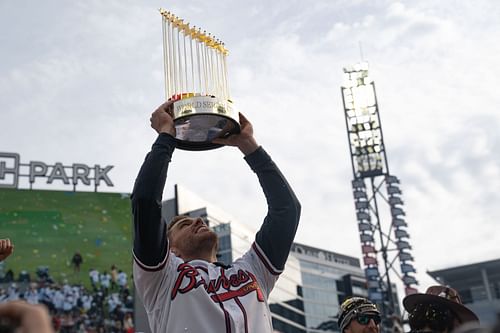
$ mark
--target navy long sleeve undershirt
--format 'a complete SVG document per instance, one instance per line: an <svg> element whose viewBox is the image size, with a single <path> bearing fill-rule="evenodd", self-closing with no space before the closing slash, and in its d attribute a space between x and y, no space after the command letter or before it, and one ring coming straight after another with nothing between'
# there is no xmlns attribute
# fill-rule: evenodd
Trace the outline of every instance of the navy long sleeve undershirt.
<svg viewBox="0 0 500 333"><path fill-rule="evenodd" d="M131 198L135 232L134 241L134 256L144 264L153 267L158 265L165 258L168 245L166 234L166 225L161 216L161 207L162 195L166 180L168 167L176 145L175 138L162 132L158 137L147 156L137 177ZM282 270L284 266L295 235L299 220L301 207L299 202L288 183L278 168L263 148L259 147L256 151L246 156L245 160L257 175L268 204L268 212L260 229L256 235L256 241L276 269Z"/></svg>

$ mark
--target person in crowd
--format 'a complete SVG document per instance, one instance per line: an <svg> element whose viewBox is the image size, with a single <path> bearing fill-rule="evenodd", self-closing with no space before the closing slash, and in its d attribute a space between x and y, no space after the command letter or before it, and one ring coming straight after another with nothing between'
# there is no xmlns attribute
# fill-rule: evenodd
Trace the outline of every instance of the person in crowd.
<svg viewBox="0 0 500 333"><path fill-rule="evenodd" d="M298 225L300 214L300 204L287 181L265 150L254 139L252 124L240 113L241 131L226 138L214 139L213 143L237 147L252 170L256 173L268 203L268 212L252 246L243 256L228 266L216 262L218 242L217 234L209 228L203 219L184 216L176 216L168 226L161 218L161 200L170 161L176 147L175 130L172 114L172 102L168 101L152 113L150 121L158 136L137 177L131 198L135 232L133 249L134 261L133 276L137 291L145 306L151 329L156 332L273 332L272 321L267 299L285 265ZM202 169L204 162L198 159L193 165Z"/></svg>
<svg viewBox="0 0 500 333"><path fill-rule="evenodd" d="M12 269L8 269L4 277L4 278L3 282L8 283L13 282L14 280L14 273Z"/></svg>
<svg viewBox="0 0 500 333"><path fill-rule="evenodd" d="M98 288L99 279L99 275L100 275L98 270L94 268L91 268L89 271L89 276L91 284L92 287L95 292Z"/></svg>
<svg viewBox="0 0 500 333"><path fill-rule="evenodd" d="M75 273L79 273L80 271L80 267L83 262L83 258L79 251L76 251L73 256L71 262L72 265Z"/></svg>
<svg viewBox="0 0 500 333"><path fill-rule="evenodd" d="M111 277L111 290L114 291L117 289L117 285L118 271L117 266L113 264L111 267L110 271Z"/></svg>
<svg viewBox="0 0 500 333"><path fill-rule="evenodd" d="M350 297L342 302L338 316L338 325L341 333L380 333L381 314L376 305L366 298L360 297Z"/></svg>
<svg viewBox="0 0 500 333"><path fill-rule="evenodd" d="M126 287L127 283L127 274L123 271L121 270L120 269L117 277L117 281L119 286L120 291L124 289Z"/></svg>
<svg viewBox="0 0 500 333"><path fill-rule="evenodd" d="M0 304L0 326L4 331L9 332L41 333L52 333L54 332L52 324L52 320L46 307L42 305L35 305L27 303L23 301L12 301Z"/></svg>
<svg viewBox="0 0 500 333"><path fill-rule="evenodd" d="M134 331L134 325L133 320L132 313L128 312L129 313L125 313L124 320L124 327L125 333L133 333Z"/></svg>
<svg viewBox="0 0 500 333"><path fill-rule="evenodd" d="M0 239L0 262L4 261L9 256L14 252L14 245L10 239L8 238L2 238L4 239ZM10 268L5 274L3 278L4 279L0 279L0 282L9 283L13 281L14 281L14 272Z"/></svg>
<svg viewBox="0 0 500 333"><path fill-rule="evenodd" d="M18 301L19 296L16 285L13 288L9 290L9 299L15 299L0 303L0 331L5 332L45 333L53 333L52 320L46 307L42 305L30 304L24 301ZM0 239L0 261L4 260L12 254L14 250L14 246L10 239Z"/></svg>
<svg viewBox="0 0 500 333"><path fill-rule="evenodd" d="M10 239L8 238L4 239L0 239L0 262L4 260L12 254L14 250L14 245Z"/></svg>
<svg viewBox="0 0 500 333"><path fill-rule="evenodd" d="M29 289L25 291L24 296L24 298L28 303L33 304L39 304L40 296L37 287L36 283L32 283L29 288Z"/></svg>
<svg viewBox="0 0 500 333"><path fill-rule="evenodd" d="M99 277L101 287L104 292L105 296L106 294L107 296L111 286L111 275L106 271L104 271Z"/></svg>
<svg viewBox="0 0 500 333"><path fill-rule="evenodd" d="M449 333L458 329L461 325L475 323L479 324L479 320L476 314L465 306L464 306L458 293L455 289L446 286L436 285L428 288L425 293L417 293L406 296L403 300L404 309L408 312L408 321L412 332L427 332L432 331L438 333Z"/></svg>

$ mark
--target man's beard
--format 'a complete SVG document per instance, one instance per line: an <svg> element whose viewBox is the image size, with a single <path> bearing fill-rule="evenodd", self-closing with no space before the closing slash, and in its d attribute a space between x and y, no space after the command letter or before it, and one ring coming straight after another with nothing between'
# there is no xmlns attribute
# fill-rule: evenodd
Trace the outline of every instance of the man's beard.
<svg viewBox="0 0 500 333"><path fill-rule="evenodd" d="M208 253L212 254L217 245L218 241L218 237L216 233L212 231L207 231L201 233L193 234L186 238L185 243L184 241L182 252L188 257L196 258L196 257L204 255Z"/></svg>

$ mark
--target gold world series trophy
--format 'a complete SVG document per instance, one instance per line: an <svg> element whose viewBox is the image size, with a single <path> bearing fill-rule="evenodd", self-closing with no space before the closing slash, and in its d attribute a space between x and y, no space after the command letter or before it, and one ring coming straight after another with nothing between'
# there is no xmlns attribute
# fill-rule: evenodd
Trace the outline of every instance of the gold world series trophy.
<svg viewBox="0 0 500 333"><path fill-rule="evenodd" d="M164 55L165 95L167 100L173 100L173 116L176 132L177 148L194 151L214 149L221 146L210 142L215 138L228 136L240 131L238 113L234 111L228 88L226 57L229 53L222 42L196 27L192 27L182 19L163 9L159 9L162 16L163 47Z"/></svg>

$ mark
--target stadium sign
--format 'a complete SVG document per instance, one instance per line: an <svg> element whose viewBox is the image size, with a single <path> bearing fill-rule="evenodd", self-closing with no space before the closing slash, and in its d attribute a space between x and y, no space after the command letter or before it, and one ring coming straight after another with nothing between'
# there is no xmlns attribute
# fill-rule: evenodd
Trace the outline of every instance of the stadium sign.
<svg viewBox="0 0 500 333"><path fill-rule="evenodd" d="M20 176L29 178L30 190L38 178L47 178L46 184L51 184L55 181L61 181L66 185L72 184L75 191L77 184L91 185L93 183L96 191L102 180L108 186L114 186L108 175L113 166L109 165L103 168L97 164L92 167L85 164L77 163L70 165L64 165L58 162L53 165L49 165L43 162L37 161L30 161L28 164L20 162L20 155L16 153L10 153L0 152L0 188L18 188Z"/></svg>

